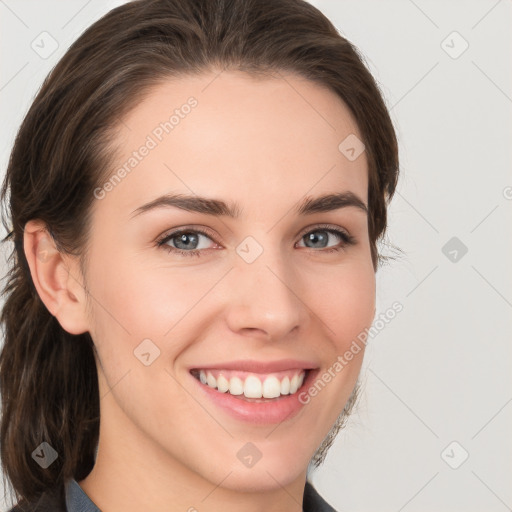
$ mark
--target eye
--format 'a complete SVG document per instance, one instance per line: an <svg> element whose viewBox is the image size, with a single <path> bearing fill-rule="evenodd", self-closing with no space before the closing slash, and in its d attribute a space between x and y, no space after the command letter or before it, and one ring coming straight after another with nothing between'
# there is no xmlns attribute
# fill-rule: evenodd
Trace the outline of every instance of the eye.
<svg viewBox="0 0 512 512"><path fill-rule="evenodd" d="M169 252L174 252L186 256L200 256L200 252L205 249L209 249L208 244L204 239L207 239L213 241L210 234L203 230L186 228L174 231L164 236L164 238L157 242L158 247L161 247ZM172 245L167 244L172 241Z"/></svg>
<svg viewBox="0 0 512 512"><path fill-rule="evenodd" d="M340 229L329 226L318 226L315 228L302 235L301 240L304 240L308 245L305 247L316 249L326 249L321 252L331 252L338 251L356 243L356 239L348 233ZM333 247L328 247L329 239L334 239L338 239L338 245Z"/></svg>
<svg viewBox="0 0 512 512"><path fill-rule="evenodd" d="M208 241L220 247L213 239L213 235L209 232L203 229L182 228L166 234L157 242L157 246L162 248L170 253L174 253L184 256L201 256L202 251L216 247L210 247ZM333 227L329 225L324 226L322 225L306 232L301 235L301 241L304 240L308 245L304 247L311 249L323 249L315 252L333 252L338 251L356 243L356 239L348 233L338 228ZM327 245L333 240L339 244L335 246Z"/></svg>

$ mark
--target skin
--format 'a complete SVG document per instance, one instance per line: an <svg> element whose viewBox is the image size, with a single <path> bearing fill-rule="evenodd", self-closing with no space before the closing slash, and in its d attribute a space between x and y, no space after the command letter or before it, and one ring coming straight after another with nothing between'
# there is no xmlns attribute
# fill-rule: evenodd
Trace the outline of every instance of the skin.
<svg viewBox="0 0 512 512"><path fill-rule="evenodd" d="M292 208L306 196L315 197L326 193L351 191L367 203L368 171L365 153L351 162L337 148L350 133L362 137L346 105L331 91L290 73L258 80L242 72L224 71L160 83L122 120L117 137L117 164L121 167L157 125L194 95L199 104L111 191L94 203L87 281L80 273L77 260L56 250L42 223L34 219L25 226L25 250L36 288L46 306L69 333L90 332L97 352L101 415L99 449L94 470L79 484L100 509L110 512L148 510L197 511L301 511L307 465L342 410L356 384L365 348L295 417L276 425L256 425L236 420L219 409L190 384L189 366L240 359L272 360L290 358L315 361L321 372L332 366L362 330L371 326L375 312L375 275L371 260L366 213L353 207L299 217ZM238 202L244 211L238 220L167 207L129 218L134 209L170 191ZM155 245L158 237L177 227L210 227L216 238L201 237L201 257L180 256ZM357 243L330 254L321 246L308 246L302 237L324 222L350 233ZM236 247L249 235L263 247L263 253L250 265L236 253ZM147 367L134 355L134 349L147 337L160 349L161 354ZM235 456L250 440L263 453L259 462L249 469ZM329 234L328 248L341 245L341 239ZM41 250L47 250L45 258L37 257Z"/></svg>

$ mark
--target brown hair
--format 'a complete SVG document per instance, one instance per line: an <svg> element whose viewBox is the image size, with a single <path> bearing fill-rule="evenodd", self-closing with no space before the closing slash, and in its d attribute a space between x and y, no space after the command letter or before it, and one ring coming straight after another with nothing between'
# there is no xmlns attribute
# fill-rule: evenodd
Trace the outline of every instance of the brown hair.
<svg viewBox="0 0 512 512"><path fill-rule="evenodd" d="M85 274L93 191L104 182L113 161L112 143L119 120L155 85L170 78L229 68L255 74L287 70L331 89L347 104L359 126L369 163L368 220L371 254L375 270L382 259L376 248L387 227L387 205L394 193L398 177L398 147L395 132L379 88L355 47L339 34L331 22L318 10L304 0L136 0L111 10L78 38L47 77L19 129L10 158L1 193L2 205L8 206L2 220L8 234L3 241L14 241L4 293L6 298L1 315L5 340L0 355L0 392L2 396L1 449L3 470L19 499L32 500L48 489L58 487L71 477L81 481L92 470L99 433L99 395L93 343L89 333L73 335L65 331L42 303L33 283L23 247L24 226L30 219L42 219L60 251L77 256ZM30 455L45 440L58 452L58 459L44 470ZM314 464L320 464L333 436L321 446ZM354 392L344 411L349 412L355 397Z"/></svg>

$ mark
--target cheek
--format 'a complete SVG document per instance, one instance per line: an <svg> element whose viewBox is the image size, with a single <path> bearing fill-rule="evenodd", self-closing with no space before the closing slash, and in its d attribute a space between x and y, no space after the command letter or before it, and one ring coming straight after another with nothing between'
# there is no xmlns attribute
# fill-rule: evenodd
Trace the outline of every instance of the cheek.
<svg viewBox="0 0 512 512"><path fill-rule="evenodd" d="M113 340L129 336L133 343L146 338L162 339L187 313L207 290L211 286L210 279L182 271L178 268L156 268L139 258L116 260L110 268L114 269L111 273L107 270L109 265L104 261L95 274L92 289L96 290L97 298L95 322L100 330L108 329L109 338ZM115 331L119 336L113 336Z"/></svg>
<svg viewBox="0 0 512 512"><path fill-rule="evenodd" d="M341 267L337 273L331 270L323 274L319 274L313 279L314 283L308 283L310 302L313 306L313 310L323 321L326 335L335 347L337 354L343 352L352 341L366 328L370 326L373 320L375 311L375 276L372 265L360 264Z"/></svg>

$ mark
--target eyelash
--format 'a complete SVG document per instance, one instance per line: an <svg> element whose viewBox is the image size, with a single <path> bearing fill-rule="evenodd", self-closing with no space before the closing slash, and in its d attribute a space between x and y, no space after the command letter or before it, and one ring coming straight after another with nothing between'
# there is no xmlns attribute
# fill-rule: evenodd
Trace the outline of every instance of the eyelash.
<svg viewBox="0 0 512 512"><path fill-rule="evenodd" d="M174 253L183 256L194 256L201 257L201 252L205 249L198 249L186 251L167 245L167 242L173 238L185 233L199 233L209 238L216 243L211 233L203 229L195 228L182 228L166 234L157 241L157 246L165 250L170 253ZM341 240L341 245L337 247L331 247L317 250L311 249L315 252L322 251L322 252L333 253L344 249L349 246L357 244L356 238L346 232L328 225L320 225L301 234L300 239L301 240L308 234L318 231L324 231L338 236Z"/></svg>

